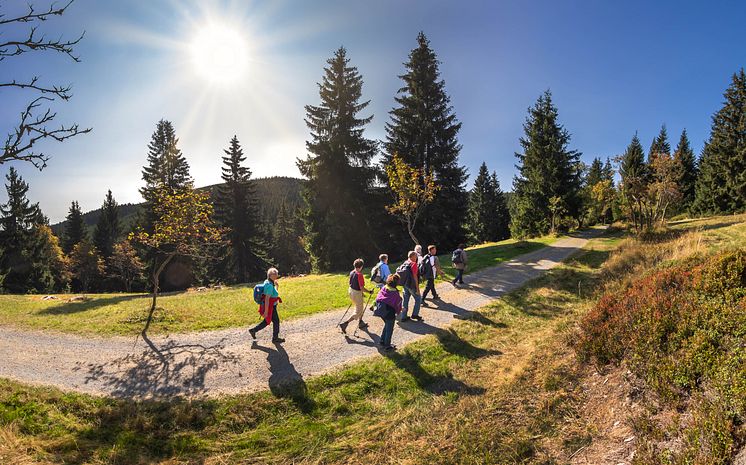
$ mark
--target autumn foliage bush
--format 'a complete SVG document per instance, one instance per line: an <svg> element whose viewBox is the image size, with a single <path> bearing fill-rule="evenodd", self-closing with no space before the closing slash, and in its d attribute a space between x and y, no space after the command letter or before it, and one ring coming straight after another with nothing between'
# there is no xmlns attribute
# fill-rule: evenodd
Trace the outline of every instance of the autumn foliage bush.
<svg viewBox="0 0 746 465"><path fill-rule="evenodd" d="M624 289L604 295L593 309L582 319L576 349L581 358L601 366L611 363L625 363L631 371L658 395L661 403L682 412L692 413L692 420L681 431L682 448L675 453L666 452L669 463L727 463L742 444L746 443L746 293L746 250L735 250L692 262L691 260L656 271L633 282ZM653 463L661 457L646 462L641 456L636 463Z"/></svg>

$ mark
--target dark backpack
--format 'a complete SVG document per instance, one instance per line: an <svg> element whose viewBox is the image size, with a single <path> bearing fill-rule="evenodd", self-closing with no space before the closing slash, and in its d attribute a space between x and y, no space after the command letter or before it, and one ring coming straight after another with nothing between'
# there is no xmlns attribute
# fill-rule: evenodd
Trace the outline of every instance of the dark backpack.
<svg viewBox="0 0 746 465"><path fill-rule="evenodd" d="M432 266L430 260L431 254L426 254L421 261L418 266L418 274L424 278L428 278L432 277Z"/></svg>
<svg viewBox="0 0 746 465"><path fill-rule="evenodd" d="M253 297L255 302L260 305L263 304L264 289L264 285L265 284L262 283L255 285L253 289Z"/></svg>
<svg viewBox="0 0 746 465"><path fill-rule="evenodd" d="M400 276L399 284L402 286L408 286L412 278L412 274L409 261L407 261L401 265L396 269L396 273Z"/></svg>
<svg viewBox="0 0 746 465"><path fill-rule="evenodd" d="M381 264L379 261L379 263L375 265L371 271L371 275L370 280L375 283L381 283L383 282L380 271Z"/></svg>
<svg viewBox="0 0 746 465"><path fill-rule="evenodd" d="M463 250L461 249L457 249L453 251L452 256L452 263L457 264L462 264L463 262L463 255L462 257Z"/></svg>

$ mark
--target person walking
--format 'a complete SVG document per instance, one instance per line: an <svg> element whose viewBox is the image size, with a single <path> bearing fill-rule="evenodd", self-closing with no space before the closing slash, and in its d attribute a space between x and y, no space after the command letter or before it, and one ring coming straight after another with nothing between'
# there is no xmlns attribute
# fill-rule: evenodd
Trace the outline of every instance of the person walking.
<svg viewBox="0 0 746 465"><path fill-rule="evenodd" d="M407 314L409 301L411 297L414 301L411 319L420 321L424 320L419 314L421 299L419 290L418 271L418 260L416 251L410 251L408 254L408 260L397 268L396 273L400 275L400 283L404 289L403 306L400 322L406 322L411 318Z"/></svg>
<svg viewBox="0 0 746 465"><path fill-rule="evenodd" d="M451 282L454 286L458 283L459 284L464 284L463 277L463 273L468 263L468 258L466 253L464 244L459 244L458 248L452 252L452 262L454 267L457 271L457 275Z"/></svg>
<svg viewBox="0 0 746 465"><path fill-rule="evenodd" d="M256 333L272 323L273 334L272 343L282 343L286 340L279 337L280 323L279 314L277 309L278 303L282 302L278 292L279 271L275 268L269 268L267 272L267 278L264 283L262 297L262 304L259 305L259 314L263 317L262 321L253 328L249 330L252 339L256 339Z"/></svg>
<svg viewBox="0 0 746 465"><path fill-rule="evenodd" d="M437 249L435 245L428 245L428 253L424 256L420 268L422 279L426 279L426 285L422 295L422 306L427 306L425 299L428 293L431 292L434 300L441 300L435 288L435 279L443 274L437 254Z"/></svg>
<svg viewBox="0 0 746 465"><path fill-rule="evenodd" d="M390 274L387 279L386 284L380 289L376 298L376 308L373 314L383 319L384 327L380 337L379 344L386 352L397 350L391 343L396 315L402 311L402 299L397 288L400 278L399 274Z"/></svg>
<svg viewBox="0 0 746 465"><path fill-rule="evenodd" d="M421 262L423 257L422 252L423 250L421 245L420 244L416 244L414 250L416 252L418 260L418 264L419 263Z"/></svg>
<svg viewBox="0 0 746 465"><path fill-rule="evenodd" d="M339 324L340 329L346 334L347 327L351 321L358 319L358 328L365 329L369 325L362 320L365 308L363 293L373 294L373 290L365 289L364 277L362 270L364 262L360 257L353 262L354 269L350 272L349 279L349 286L348 293L352 302L356 308L356 312L349 319L344 322Z"/></svg>
<svg viewBox="0 0 746 465"><path fill-rule="evenodd" d="M371 271L371 280L379 289L385 286L387 279L391 274L390 269L388 265L388 254L380 254L379 257L379 261L374 267Z"/></svg>

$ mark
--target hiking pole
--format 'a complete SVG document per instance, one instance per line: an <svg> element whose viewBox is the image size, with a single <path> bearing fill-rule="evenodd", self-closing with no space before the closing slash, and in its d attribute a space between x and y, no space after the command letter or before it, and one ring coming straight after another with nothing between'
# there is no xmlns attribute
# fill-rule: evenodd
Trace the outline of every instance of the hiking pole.
<svg viewBox="0 0 746 465"><path fill-rule="evenodd" d="M352 303L350 303L342 317L337 324L338 327L342 322L346 316L350 309L352 305Z"/></svg>

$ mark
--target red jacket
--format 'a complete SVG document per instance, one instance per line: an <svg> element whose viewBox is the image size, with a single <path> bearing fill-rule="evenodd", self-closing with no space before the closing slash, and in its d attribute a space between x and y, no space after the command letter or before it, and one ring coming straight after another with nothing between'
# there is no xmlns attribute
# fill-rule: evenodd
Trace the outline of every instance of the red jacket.
<svg viewBox="0 0 746 465"><path fill-rule="evenodd" d="M281 298L277 297L271 297L268 310L266 315L264 316L265 320L268 324L271 323L273 312L276 304L282 302ZM258 312L262 316L264 309L265 305L264 303L259 306ZM263 295L263 299L267 298Z"/></svg>

